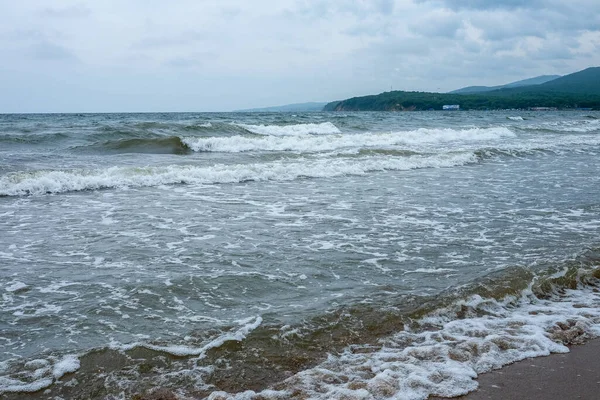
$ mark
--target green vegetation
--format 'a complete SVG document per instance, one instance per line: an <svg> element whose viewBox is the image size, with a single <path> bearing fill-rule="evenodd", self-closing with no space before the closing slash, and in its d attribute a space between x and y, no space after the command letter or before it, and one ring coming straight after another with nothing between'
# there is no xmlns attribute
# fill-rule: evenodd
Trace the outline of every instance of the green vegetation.
<svg viewBox="0 0 600 400"><path fill-rule="evenodd" d="M478 93L485 92L489 92L495 90L506 88L521 87L526 86L537 85L542 84L561 77L560 75L545 75L536 77L518 81L503 85L495 86L487 87L489 86L471 86L459 89L450 92L448 93L461 94Z"/></svg>
<svg viewBox="0 0 600 400"><path fill-rule="evenodd" d="M504 88L483 93L472 93L466 94L446 93L410 92L397 91L387 92L376 95L358 97L330 103L324 107L324 111L386 111L441 110L443 105L450 104L458 104L464 110L509 109L525 109L533 107L553 107L561 109L586 108L600 109L600 67L594 67L541 84L529 86L509 88Z"/></svg>
<svg viewBox="0 0 600 400"><path fill-rule="evenodd" d="M467 95L418 92L412 92L393 91L370 96L358 97L336 102L329 103L324 107L324 111L388 111L441 110L443 105L450 104L458 104L464 110L513 109L526 109L532 107L555 107L560 109L577 108L587 108L600 109L600 95L581 95L555 92L513 93L501 95L487 93L483 94L471 94Z"/></svg>

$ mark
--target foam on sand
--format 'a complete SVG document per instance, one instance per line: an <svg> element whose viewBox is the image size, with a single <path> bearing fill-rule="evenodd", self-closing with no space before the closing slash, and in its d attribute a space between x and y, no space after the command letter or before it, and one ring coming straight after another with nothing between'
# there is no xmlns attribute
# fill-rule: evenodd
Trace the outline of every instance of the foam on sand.
<svg viewBox="0 0 600 400"><path fill-rule="evenodd" d="M261 325L262 321L261 316L240 321L237 321L242 325L235 331L224 334L212 340L208 343L200 347L194 347L178 345L166 346L147 344L141 344L140 346L148 348L152 350L164 352L177 356L198 356L202 358L208 350L220 347L227 342L233 341L240 342L245 339L248 334Z"/></svg>
<svg viewBox="0 0 600 400"><path fill-rule="evenodd" d="M554 353L564 353L569 351L565 344L575 342L580 338L600 336L600 294L595 291L595 285L575 289L565 289L547 299L536 297L529 288L519 296L508 296L502 300L486 299L476 295L445 308L436 310L405 330L380 341L376 346L349 346L340 355L330 355L326 361L315 367L300 372L270 390L259 393L249 391L237 394L215 392L208 398L247 399L270 399L293 398L365 400L393 398L411 400L424 400L432 395L446 397L460 396L476 389L478 385L475 378L480 374L526 358L544 356Z"/></svg>
<svg viewBox="0 0 600 400"><path fill-rule="evenodd" d="M22 392L29 393L36 392L52 385L55 381L60 379L66 374L76 372L80 367L80 362L77 356L73 355L67 355L61 358L51 357L47 360L33 360L25 364L25 368L31 371L28 378L24 380L16 379L4 376L0 376L0 393L13 393Z"/></svg>

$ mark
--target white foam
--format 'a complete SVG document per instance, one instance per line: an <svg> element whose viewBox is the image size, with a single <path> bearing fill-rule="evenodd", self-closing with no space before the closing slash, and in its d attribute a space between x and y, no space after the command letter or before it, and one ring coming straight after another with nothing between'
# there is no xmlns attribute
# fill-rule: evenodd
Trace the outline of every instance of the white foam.
<svg viewBox="0 0 600 400"><path fill-rule="evenodd" d="M17 393L21 392L26 393L36 392L48 387L66 374L76 372L80 367L80 362L77 356L73 355L67 355L59 359L52 357L46 360L39 359L30 361L25 364L25 368L33 370L29 379L33 378L31 382L26 382L5 376L0 376L0 393Z"/></svg>
<svg viewBox="0 0 600 400"><path fill-rule="evenodd" d="M188 137L182 138L182 142L196 152L228 152L232 153L254 151L285 151L306 152L310 153L336 150L340 149L385 148L401 145L413 145L458 142L473 142L492 141L515 136L515 134L506 127L497 127L493 128L451 129L423 129L384 133L340 134L335 134L323 136L289 136L283 137L277 136L255 137L240 136L199 138L195 137Z"/></svg>
<svg viewBox="0 0 600 400"><path fill-rule="evenodd" d="M318 134L331 134L342 133L331 121L317 124L313 123L288 125L260 125L238 124L233 124L243 128L253 133L264 135L280 136Z"/></svg>
<svg viewBox="0 0 600 400"><path fill-rule="evenodd" d="M0 195L13 196L99 189L153 186L182 183L195 184L234 183L245 181L264 181L268 180L287 181L301 177L322 178L349 175L363 175L369 172L376 171L447 167L477 162L477 158L472 152L424 156L398 157L375 156L350 159L333 159L299 160L295 162L282 161L267 163L224 165L219 164L207 167L184 165L136 168L130 167L113 167L105 169L92 170L43 171L15 173L0 178Z"/></svg>
<svg viewBox="0 0 600 400"><path fill-rule="evenodd" d="M405 272L408 273L419 273L434 274L441 273L454 272L458 271L456 269L446 268L420 268L410 271Z"/></svg>
<svg viewBox="0 0 600 400"><path fill-rule="evenodd" d="M50 386L54 381L50 378L40 379L30 383L23 383L17 380L4 377L0 377L0 393L16 393L20 392L27 393L31 393L36 392Z"/></svg>
<svg viewBox="0 0 600 400"><path fill-rule="evenodd" d="M222 346L225 342L234 341L240 342L252 331L262 324L262 317L257 317L241 321L237 321L243 325L235 331L224 334L214 339L208 343L200 347L195 347L183 345L178 345L164 346L148 344L141 344L141 346L157 351L165 352L177 356L197 356L202 358L208 350Z"/></svg>
<svg viewBox="0 0 600 400"><path fill-rule="evenodd" d="M24 289L28 287L29 286L24 283L19 281L14 281L6 287L5 288L6 291L11 292L16 292Z"/></svg>
<svg viewBox="0 0 600 400"><path fill-rule="evenodd" d="M72 355L67 355L54 365L52 371L54 378L57 379L61 378L63 375L77 371L80 367L80 361L76 356Z"/></svg>
<svg viewBox="0 0 600 400"><path fill-rule="evenodd" d="M508 116L507 119L515 121L523 121L524 119L523 117L519 116Z"/></svg>
<svg viewBox="0 0 600 400"><path fill-rule="evenodd" d="M423 400L432 395L446 397L460 396L476 389L478 385L474 379L480 374L526 358L568 352L566 345L552 339L552 332L566 332L557 324L567 324L573 331L593 336L600 335L600 295L590 287L577 290L566 290L563 295L553 300L536 298L528 289L519 297L508 297L501 302L476 296L430 314L421 320L426 329L407 329L381 341L378 346L350 346L339 355L330 355L326 361L315 367L298 373L280 384L284 389L277 391L270 390L259 393L261 398L276 399L289 397L292 392L298 397L320 400L333 399L390 399ZM240 400L258 397L253 391L236 394L216 392L214 398L221 397ZM458 313L467 310L467 315L458 319Z"/></svg>
<svg viewBox="0 0 600 400"><path fill-rule="evenodd" d="M560 132L568 132L585 133L592 132L600 130L600 120L571 120L567 121L563 121L545 122L540 124L528 126L529 129L548 130Z"/></svg>

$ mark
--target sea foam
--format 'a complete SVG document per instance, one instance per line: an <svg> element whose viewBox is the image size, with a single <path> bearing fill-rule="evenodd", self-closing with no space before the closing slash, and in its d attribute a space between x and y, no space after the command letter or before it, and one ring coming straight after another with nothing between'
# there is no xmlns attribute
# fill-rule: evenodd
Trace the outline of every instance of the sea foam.
<svg viewBox="0 0 600 400"><path fill-rule="evenodd" d="M385 147L401 145L411 145L430 144L454 142L471 142L492 141L509 137L515 137L515 133L505 127L497 127L493 128L447 129L421 129L410 131L402 131L385 133L335 134L320 136L309 135L280 137L276 136L256 137L239 136L202 138L192 137L183 138L182 142L194 151L215 152L279 151L313 152L330 151L347 148L364 148Z"/></svg>
<svg viewBox="0 0 600 400"><path fill-rule="evenodd" d="M282 136L316 134L331 134L342 133L332 122L325 122L316 124L314 123L301 124L285 125L262 125L240 124L233 124L256 134L265 135Z"/></svg>
<svg viewBox="0 0 600 400"><path fill-rule="evenodd" d="M361 175L374 171L448 167L477 162L477 157L471 152L464 153L405 157L366 157L351 159L318 159L314 160L302 159L296 162L279 162L226 165L220 164L205 167L182 165L137 168L129 167L115 167L93 170L74 170L23 172L7 175L0 178L0 196L13 196L54 193L111 188L140 187L174 184L201 184L234 183L246 181L290 181L300 177L323 178L347 175Z"/></svg>
<svg viewBox="0 0 600 400"><path fill-rule="evenodd" d="M594 337L600 335L600 296L591 286L574 290L567 289L549 299L537 298L529 288L519 296L508 296L502 300L486 299L477 295L426 315L419 323L380 341L377 345L351 345L338 355L329 355L326 361L314 367L300 372L277 385L275 390L268 390L258 393L251 391L235 394L214 391L208 399L280 399L292 396L320 400L339 399L356 400L389 399L424 400L431 396L456 397L477 389L478 385L475 379L478 375L527 358L569 352L567 345L573 337Z"/></svg>

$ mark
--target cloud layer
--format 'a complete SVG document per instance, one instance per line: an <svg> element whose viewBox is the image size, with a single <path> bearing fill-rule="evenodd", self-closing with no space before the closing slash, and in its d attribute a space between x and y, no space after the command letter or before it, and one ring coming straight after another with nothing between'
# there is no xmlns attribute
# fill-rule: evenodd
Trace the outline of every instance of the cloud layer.
<svg viewBox="0 0 600 400"><path fill-rule="evenodd" d="M61 0L16 2L0 0L0 49L3 61L0 67L0 112L91 111L214 111L306 101L325 101L394 89L445 91L472 84L499 84L543 74L563 74L600 64L600 1L581 0L575 4L563 1L409 0L292 0L270 1L216 0L164 2L143 0L94 2Z"/></svg>

